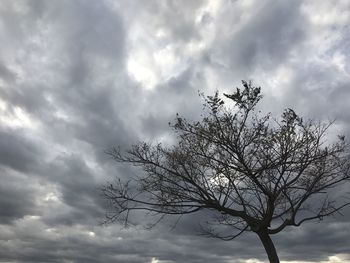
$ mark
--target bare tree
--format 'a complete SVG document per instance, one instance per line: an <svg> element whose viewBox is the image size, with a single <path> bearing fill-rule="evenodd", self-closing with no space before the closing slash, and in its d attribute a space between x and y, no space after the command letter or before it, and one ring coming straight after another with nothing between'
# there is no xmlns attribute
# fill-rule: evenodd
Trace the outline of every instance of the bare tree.
<svg viewBox="0 0 350 263"><path fill-rule="evenodd" d="M208 218L207 224L201 224L203 233L209 236L229 240L237 237L248 230L258 235L271 263L280 262L275 247L270 236L278 233L288 226L299 226L306 221L321 220L326 216L333 215L341 209L350 204L349 199L331 199L330 189L350 179L349 148L343 136L339 136L336 142L328 142L326 132L332 123L325 124L311 120L305 121L291 109L286 109L280 118L273 118L256 110L256 105L262 97L259 87L253 87L251 83L243 81L243 89L238 89L232 94L224 94L225 102L216 92L214 96L209 96L205 99L206 115L200 122L191 122L177 115L175 123L170 125L178 135L178 143L173 146L153 145L146 143L139 143L123 154L117 148L108 152L116 161L142 167L143 173L125 183L120 180L115 184L106 185L103 189L104 195L110 202L113 208L107 215L108 220L113 221L118 219L129 220L129 212L136 210L147 210L159 215L181 215L194 213L203 210L213 211L213 217Z"/></svg>

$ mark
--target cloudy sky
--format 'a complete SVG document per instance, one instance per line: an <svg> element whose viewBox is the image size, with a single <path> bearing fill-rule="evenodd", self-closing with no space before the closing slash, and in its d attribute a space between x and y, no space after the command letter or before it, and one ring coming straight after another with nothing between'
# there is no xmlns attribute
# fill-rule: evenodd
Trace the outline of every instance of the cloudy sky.
<svg viewBox="0 0 350 263"><path fill-rule="evenodd" d="M141 140L157 142L169 138L168 122L173 120L176 113L195 119L201 115L202 102L198 96L198 90L211 94L217 89L227 92L240 84L240 79L252 80L263 88L264 98L261 106L268 111L279 113L284 107L291 107L304 116L323 120L336 119L335 131L350 136L350 0L307 0L303 1L261 0L184 0L180 1L132 0L0 0L0 262L89 262L164 263L184 262L225 263L251 263L267 260L262 246L255 236L248 234L234 241L226 242L197 236L192 228L199 218L195 215L184 218L174 230L166 219L150 232L141 226L125 229L117 224L101 226L106 206L99 190L102 184L113 181L116 176L125 177L132 172L126 167L120 167L103 152L111 146L126 146ZM274 237L281 260L297 262L350 262L350 208L341 216L291 229Z"/></svg>

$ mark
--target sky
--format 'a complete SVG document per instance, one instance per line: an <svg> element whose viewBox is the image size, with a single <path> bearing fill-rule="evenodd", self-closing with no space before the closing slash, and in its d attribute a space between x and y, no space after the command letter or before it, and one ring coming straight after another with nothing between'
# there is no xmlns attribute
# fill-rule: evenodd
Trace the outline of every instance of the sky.
<svg viewBox="0 0 350 263"><path fill-rule="evenodd" d="M127 147L139 141L166 141L173 135L168 123L179 113L189 119L199 120L202 110L202 102L198 95L198 91L211 95L217 90L228 93L241 84L241 80L252 80L254 84L261 86L264 97L261 103L262 110L279 115L284 108L292 108L306 118L314 118L323 121L336 120L332 131L350 137L350 0L307 0L303 1L261 0L184 0L180 1L132 0L56 0L0 0L0 262L54 262L193 263L251 263L266 262L266 255L256 235L248 234L229 242L201 237L193 230L201 217L195 214L184 217L173 230L172 219L163 221L150 231L142 225L145 214L139 213L134 218L137 223L134 227L124 228L121 224L102 225L107 205L101 194L102 185L114 181L116 177L127 178L135 172L127 167L118 165L104 152L112 146ZM325 263L350 262L350 208L346 208L341 216L329 218L319 223L310 223L298 228L289 228L273 237L280 257L285 262L320 262ZM347 190L344 185L339 192Z"/></svg>

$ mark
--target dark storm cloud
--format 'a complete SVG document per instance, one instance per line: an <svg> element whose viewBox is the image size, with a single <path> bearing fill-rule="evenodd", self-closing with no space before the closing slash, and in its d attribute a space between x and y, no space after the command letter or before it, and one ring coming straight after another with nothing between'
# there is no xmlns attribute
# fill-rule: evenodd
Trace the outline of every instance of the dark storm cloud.
<svg viewBox="0 0 350 263"><path fill-rule="evenodd" d="M300 13L300 1L268 1L258 2L254 8L246 10L240 10L241 1L226 3L227 8L222 15L222 19L223 28L221 32L220 28L217 33L215 42L211 47L209 55L213 61L221 61L220 65L225 65L226 70L230 70L235 78L250 77L255 70L262 68L265 70L277 67L285 61L298 43L303 40L305 33L305 29L308 25L303 17Z"/></svg>
<svg viewBox="0 0 350 263"><path fill-rule="evenodd" d="M290 260L313 261L318 262L323 260L327 260L327 256L336 254L347 253L349 244L347 238L350 230L349 227L349 223L328 223L326 219L326 222L315 224L307 224L300 228L288 229L288 231L275 237L276 243L278 248L282 248L281 255L285 260ZM325 253L320 253L321 250ZM283 249L283 247L287 248L289 249Z"/></svg>
<svg viewBox="0 0 350 263"><path fill-rule="evenodd" d="M42 123L56 127L49 131L64 141L74 137L92 144L96 146L95 150L102 152L104 148L121 138L125 139L131 134L125 131L120 116L127 111L128 101L134 97L132 93L135 88L130 86L126 77L119 78L116 87L109 76L104 75L107 70L111 76L123 74L124 48L124 31L122 23L117 13L112 11L105 3L92 1L88 4L84 4L84 1L65 1L48 5L46 1L31 1L25 2L28 9L27 17L29 21L39 21L42 25L47 24L49 29L48 37L54 37L53 49L58 51L59 57L52 57L55 61L48 63L47 77L52 79L52 84L45 79L37 81L36 85L29 82L16 85L16 89L1 89L2 96L12 105L21 107L40 119ZM58 110L69 117L69 119L59 118L55 114ZM51 56L50 50L43 49L41 55ZM41 28L37 28L38 32L33 30L32 34L40 34ZM105 68L99 68L100 63L105 64ZM33 51L28 48L28 52L37 55ZM100 76L102 81L95 82ZM32 67L32 65L24 65L24 67ZM42 40L49 42L49 38ZM37 49L42 49L39 44Z"/></svg>
<svg viewBox="0 0 350 263"><path fill-rule="evenodd" d="M4 129L0 128L0 164L22 172L27 172L29 173L35 171L40 164L40 155L44 153L37 145L25 136L24 131L19 131L17 130L15 134L13 129Z"/></svg>
<svg viewBox="0 0 350 263"><path fill-rule="evenodd" d="M135 228L122 229L118 223L108 226L99 226L107 205L100 195L99 188L117 176L126 179L139 172L124 166L116 166L104 152L109 147L120 145L124 148L140 140L170 142L173 135L167 124L179 113L188 119L199 119L203 104L197 90L212 94L215 89L229 89L243 78L251 78L267 86L264 107L268 111L278 110L283 107L294 107L308 116L320 118L338 118L342 131L349 135L348 116L349 56L346 23L335 16L326 19L310 18L315 12L310 13L301 1L147 1L39 1L39 0L2 1L0 8L0 36L2 47L0 54L0 169L1 175L0 200L0 261L33 262L132 262L139 263L152 262L238 262L252 258L265 259L265 253L257 238L248 234L230 243L197 236L198 221L203 220L202 213L182 218L175 230L170 230L176 219L163 220L153 231L144 231L140 225ZM282 259L324 261L331 255L348 253L349 211L345 210L343 217L289 231L274 238ZM133 216L137 224L152 220L141 213ZM336 12L347 9L337 7Z"/></svg>
<svg viewBox="0 0 350 263"><path fill-rule="evenodd" d="M0 170L2 183L0 185L0 206L1 210L0 219L0 224L11 224L15 219L19 219L28 214L38 213L39 209L36 205L34 200L35 198L35 194L36 188L23 184L23 179L15 173L1 167Z"/></svg>
<svg viewBox="0 0 350 263"><path fill-rule="evenodd" d="M102 212L99 206L101 202L98 201L101 199L98 190L98 185L91 173L93 172L79 156L69 155L65 156L60 156L47 166L47 170L43 172L49 181L57 184L60 192L60 200L70 208L65 213L57 214L53 216L50 214L44 217L44 221L50 225L67 224L71 225L77 223L84 224L90 221L95 221Z"/></svg>
<svg viewBox="0 0 350 263"><path fill-rule="evenodd" d="M147 96L147 110L141 117L143 134L150 138L160 138L165 135L172 136L172 128L167 124L173 122L177 113L182 115L184 117L191 119L198 118L201 112L202 106L201 98L199 98L199 93L200 89L195 85L199 82L203 82L202 76L196 76L195 70L188 68L157 87L157 92L150 92Z"/></svg>

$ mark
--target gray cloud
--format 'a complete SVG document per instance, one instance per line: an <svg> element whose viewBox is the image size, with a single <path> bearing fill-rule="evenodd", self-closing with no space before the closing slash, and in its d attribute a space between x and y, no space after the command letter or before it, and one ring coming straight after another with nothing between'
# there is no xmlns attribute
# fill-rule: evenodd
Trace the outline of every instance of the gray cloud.
<svg viewBox="0 0 350 263"><path fill-rule="evenodd" d="M4 183L1 184L0 189L0 205L1 209L0 220L0 224L11 224L15 220L24 217L25 215L38 213L39 209L35 203L34 199L36 194L36 190L33 186L23 185L23 179L15 173L1 167L0 171L2 175L1 177Z"/></svg>
<svg viewBox="0 0 350 263"><path fill-rule="evenodd" d="M12 129L0 129L0 163L5 166L10 167L13 169L24 172L33 172L40 163L40 155L45 154L38 146L24 135L22 130L22 132L17 130L15 134Z"/></svg>
<svg viewBox="0 0 350 263"><path fill-rule="evenodd" d="M301 1L121 1L88 1L4 0L0 7L0 36L2 47L0 54L0 171L1 175L0 200L0 261L29 262L159 262L238 262L254 258L265 260L265 254L257 238L248 234L232 242L226 242L197 236L196 228L205 215L199 214L182 218L174 231L170 229L177 218L168 218L151 231L145 231L140 225L153 219L141 213L134 215L135 228L124 229L118 223L108 226L100 226L107 205L100 195L100 185L113 181L116 176L126 178L140 171L117 165L103 152L110 147L120 145L124 148L138 140L157 141L170 141L174 136L168 126L177 113L190 119L198 119L202 111L202 102L198 96L198 90L211 94L217 89L227 91L239 83L241 79L252 79L264 89L265 97L261 106L263 110L279 113L283 107L292 107L306 116L324 120L337 118L336 130L350 136L348 93L350 69L348 15L350 6L345 3L334 4L330 1L305 3ZM343 261L349 260L350 211L346 209L343 217L330 218L319 224L309 224L274 237L281 259L319 262L335 255L345 254Z"/></svg>

